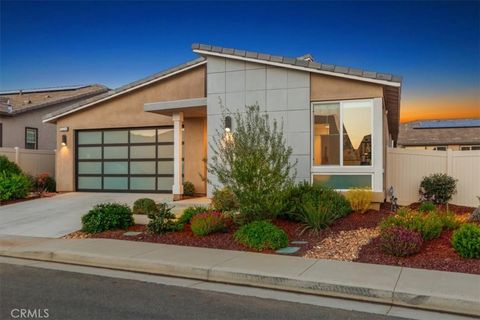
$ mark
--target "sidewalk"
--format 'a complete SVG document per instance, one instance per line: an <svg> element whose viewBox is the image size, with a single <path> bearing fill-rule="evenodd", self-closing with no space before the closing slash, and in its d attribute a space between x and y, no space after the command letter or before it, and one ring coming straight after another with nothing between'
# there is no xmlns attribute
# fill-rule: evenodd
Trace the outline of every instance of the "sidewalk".
<svg viewBox="0 0 480 320"><path fill-rule="evenodd" d="M243 285L319 295L344 298L462 314L480 316L480 276L467 274L348 262L307 259L296 257L170 245L105 239L59 239L10 236L0 235L0 255L4 256L91 266L156 274Z"/></svg>

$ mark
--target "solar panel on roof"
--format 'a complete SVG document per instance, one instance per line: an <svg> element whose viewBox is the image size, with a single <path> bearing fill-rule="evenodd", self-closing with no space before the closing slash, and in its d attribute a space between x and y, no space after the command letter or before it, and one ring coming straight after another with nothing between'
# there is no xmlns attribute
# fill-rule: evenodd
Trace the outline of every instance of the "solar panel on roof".
<svg viewBox="0 0 480 320"><path fill-rule="evenodd" d="M422 121L415 125L414 128L421 129L444 128L459 128L476 127L480 127L480 119L464 119L460 120L451 120L429 121Z"/></svg>

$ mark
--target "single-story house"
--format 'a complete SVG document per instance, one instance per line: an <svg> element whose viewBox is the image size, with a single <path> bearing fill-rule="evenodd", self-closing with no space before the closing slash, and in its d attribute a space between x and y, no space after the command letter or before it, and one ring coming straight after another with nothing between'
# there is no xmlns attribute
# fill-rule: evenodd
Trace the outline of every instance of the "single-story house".
<svg viewBox="0 0 480 320"><path fill-rule="evenodd" d="M400 127L398 142L398 146L406 149L433 150L444 151L448 149L464 151L473 150L480 150L480 119L453 119L449 120L425 120L402 123Z"/></svg>
<svg viewBox="0 0 480 320"><path fill-rule="evenodd" d="M206 182L216 180L206 172L206 163L210 155L208 144L217 130L224 130L226 121L221 114L221 104L232 110L244 110L245 105L257 104L272 118L283 122L286 141L293 148L292 161L297 160L297 180L306 180L325 184L340 190L356 187L372 188L379 200L384 200L386 147L395 145L398 134L401 85L401 78L390 74L380 73L316 62L311 55L294 58L200 44L194 44L191 49L201 57L101 95L46 115L43 122L57 124L57 189L61 191L172 192L177 199L183 195L182 181L192 181L197 193L211 195L214 187ZM235 130L235 122L230 129Z"/></svg>
<svg viewBox="0 0 480 320"><path fill-rule="evenodd" d="M27 149L35 149L52 150L56 149L56 126L50 123L45 123L41 121L45 114L62 109L69 105L108 91L108 88L102 85L94 84L95 85L74 86L27 90L20 90L0 92L0 147L17 147Z"/></svg>

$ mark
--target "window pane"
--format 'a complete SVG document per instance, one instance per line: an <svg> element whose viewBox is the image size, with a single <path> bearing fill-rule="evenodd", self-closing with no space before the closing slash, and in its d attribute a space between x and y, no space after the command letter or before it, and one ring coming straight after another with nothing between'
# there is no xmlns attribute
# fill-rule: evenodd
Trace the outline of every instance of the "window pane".
<svg viewBox="0 0 480 320"><path fill-rule="evenodd" d="M333 104L323 104L314 106L314 131L313 133L314 165L340 165L340 136L339 132L340 124L340 106L337 102Z"/></svg>
<svg viewBox="0 0 480 320"><path fill-rule="evenodd" d="M343 166L354 165L371 165L372 151L372 105L370 101L363 101L359 102L347 102L343 103Z"/></svg>
<svg viewBox="0 0 480 320"><path fill-rule="evenodd" d="M133 143L154 143L155 141L156 130L154 129L149 129L147 130L131 130L130 133L130 142Z"/></svg>
<svg viewBox="0 0 480 320"><path fill-rule="evenodd" d="M27 143L31 143L35 144L36 143L36 139L37 131L34 129L27 129L26 132L26 139Z"/></svg>
<svg viewBox="0 0 480 320"><path fill-rule="evenodd" d="M101 177L78 177L78 188L81 189L101 189Z"/></svg>
<svg viewBox="0 0 480 320"><path fill-rule="evenodd" d="M78 150L78 158L81 159L101 159L101 147L79 147Z"/></svg>
<svg viewBox="0 0 480 320"><path fill-rule="evenodd" d="M104 177L104 189L127 190L128 188L128 177Z"/></svg>
<svg viewBox="0 0 480 320"><path fill-rule="evenodd" d="M119 131L116 130L112 131L105 131L104 134L104 143L113 143L111 144L120 143L128 143L128 131L126 130Z"/></svg>
<svg viewBox="0 0 480 320"><path fill-rule="evenodd" d="M173 142L173 128L168 128L166 129L158 129L158 142ZM183 135L182 136L183 138Z"/></svg>
<svg viewBox="0 0 480 320"><path fill-rule="evenodd" d="M155 148L157 148L154 145L150 146L131 146L130 149L130 157L133 158L155 158Z"/></svg>
<svg viewBox="0 0 480 320"><path fill-rule="evenodd" d="M104 174L128 174L128 162L124 161L126 162L104 162Z"/></svg>
<svg viewBox="0 0 480 320"><path fill-rule="evenodd" d="M336 189L364 188L368 188L371 189L371 175L314 175L313 180L314 184L318 183L319 184Z"/></svg>
<svg viewBox="0 0 480 320"><path fill-rule="evenodd" d="M174 162L172 161L159 161L158 164L158 174L173 174L174 166Z"/></svg>
<svg viewBox="0 0 480 320"><path fill-rule="evenodd" d="M78 173L81 174L101 174L101 162L79 162L78 165Z"/></svg>
<svg viewBox="0 0 480 320"><path fill-rule="evenodd" d="M114 147L104 147L104 158L107 159L127 159L128 157L128 148L126 145L125 147L121 146L118 146Z"/></svg>
<svg viewBox="0 0 480 320"><path fill-rule="evenodd" d="M174 146L172 145L159 145L158 148L158 157L161 158L173 158L174 150Z"/></svg>
<svg viewBox="0 0 480 320"><path fill-rule="evenodd" d="M174 181L173 177L159 177L158 180L158 186L157 190L160 190L168 192L172 192L172 188Z"/></svg>
<svg viewBox="0 0 480 320"><path fill-rule="evenodd" d="M472 146L471 150L480 150L480 146Z"/></svg>
<svg viewBox="0 0 480 320"><path fill-rule="evenodd" d="M99 144L102 142L101 131L87 131L85 132L79 132L78 135L78 144Z"/></svg>
<svg viewBox="0 0 480 320"><path fill-rule="evenodd" d="M155 174L155 161L132 161L130 164L130 173L133 174Z"/></svg>
<svg viewBox="0 0 480 320"><path fill-rule="evenodd" d="M130 189L135 190L155 190L155 179L157 178L151 177L131 177L130 180Z"/></svg>

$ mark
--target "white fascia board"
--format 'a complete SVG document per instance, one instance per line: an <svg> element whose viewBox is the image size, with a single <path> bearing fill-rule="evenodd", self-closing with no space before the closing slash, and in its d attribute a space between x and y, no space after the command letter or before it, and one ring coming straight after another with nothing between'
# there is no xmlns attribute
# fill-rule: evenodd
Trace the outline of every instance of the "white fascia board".
<svg viewBox="0 0 480 320"><path fill-rule="evenodd" d="M42 120L43 123L46 123L56 119L83 109L87 108L91 106L124 94L140 88L151 84L164 79L186 71L204 64L208 61L205 60L182 69L177 70L173 72L157 78L151 80L123 91L116 93L112 95L90 103L80 106L79 107L46 119Z"/></svg>
<svg viewBox="0 0 480 320"><path fill-rule="evenodd" d="M245 61L262 64L270 65L278 67L293 69L308 72L322 74L331 76L344 78L366 82L373 83L395 87L401 87L401 83L383 80L378 79L374 79L345 74L305 67L287 64L281 63L258 59L225 54L195 49L193 51L199 54L215 56Z"/></svg>

